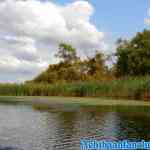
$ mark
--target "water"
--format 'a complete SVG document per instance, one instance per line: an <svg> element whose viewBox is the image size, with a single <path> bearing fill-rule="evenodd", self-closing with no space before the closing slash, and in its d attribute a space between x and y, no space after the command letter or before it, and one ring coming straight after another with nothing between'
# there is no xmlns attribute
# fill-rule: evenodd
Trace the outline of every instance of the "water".
<svg viewBox="0 0 150 150"><path fill-rule="evenodd" d="M133 140L143 140L141 139L150 140L150 117L149 108L139 108L129 107L131 108L124 107L120 108L116 107L87 107L67 106L59 108L54 107L48 110L42 111L35 109L28 105L24 105L0 104L0 150L2 146L3 148L10 147L10 150L15 150L19 149L26 150L79 150L79 142L80 138L92 138L100 140L103 139L122 140L126 139Z"/></svg>

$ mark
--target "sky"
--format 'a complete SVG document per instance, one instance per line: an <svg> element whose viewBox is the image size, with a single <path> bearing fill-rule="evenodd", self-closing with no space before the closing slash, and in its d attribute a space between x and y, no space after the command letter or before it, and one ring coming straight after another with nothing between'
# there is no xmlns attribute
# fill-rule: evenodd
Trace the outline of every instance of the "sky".
<svg viewBox="0 0 150 150"><path fill-rule="evenodd" d="M32 79L42 71L46 69L50 63L56 63L58 60L54 56L57 52L58 46L62 41L70 44L77 48L78 55L84 58L85 56L94 54L93 53L97 50L107 53L115 52L115 43L118 38L132 38L136 33L141 31L144 29L150 29L150 0L144 0L90 0L86 1L82 0L1 0L0 3L0 65L0 82L21 82Z"/></svg>
<svg viewBox="0 0 150 150"><path fill-rule="evenodd" d="M148 19L148 13L150 16L150 12L148 12L150 7L150 1L148 0L87 0L88 2L92 4L95 10L95 11L91 18L92 21L97 27L98 28L109 34L109 36L112 35L115 39L120 37L129 38L127 37L132 37L137 32L141 31L145 28L146 28L150 29L150 26L144 23L143 19ZM61 4L64 4L75 1L76 0L59 0L59 2L56 0L54 1L57 2Z"/></svg>

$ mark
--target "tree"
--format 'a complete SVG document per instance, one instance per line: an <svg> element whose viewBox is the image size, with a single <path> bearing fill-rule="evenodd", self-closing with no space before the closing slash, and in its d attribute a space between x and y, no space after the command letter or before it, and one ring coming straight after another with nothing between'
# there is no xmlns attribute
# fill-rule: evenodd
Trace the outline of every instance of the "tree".
<svg viewBox="0 0 150 150"><path fill-rule="evenodd" d="M70 45L65 43L61 43L59 46L59 50L57 54L56 53L56 57L60 58L64 63L74 63L78 58L76 54L76 49L74 48Z"/></svg>
<svg viewBox="0 0 150 150"><path fill-rule="evenodd" d="M89 59L84 61L86 61L85 65L88 67L86 67L87 69L87 78L89 78L91 80L101 80L106 76L105 72L106 74L106 69L104 55L102 53L98 52L96 52L95 56L91 58L87 58Z"/></svg>
<svg viewBox="0 0 150 150"><path fill-rule="evenodd" d="M133 75L133 76L150 74L150 32L149 30L145 30L141 33L137 33L137 35L129 41L123 40L119 40L119 41L116 54L117 58L116 69L116 75L119 76Z"/></svg>
<svg viewBox="0 0 150 150"><path fill-rule="evenodd" d="M97 52L93 57L86 59L81 61L81 59L77 57L76 53L76 49L72 47L72 46L68 44L63 43L59 45L59 50L57 54L57 58L58 56L61 60L59 63L55 64L50 64L47 70L43 72L34 79L33 82L40 83L40 82L53 84L54 83L68 83L80 81L99 80L105 79L104 78L105 75L106 77L106 71L103 54Z"/></svg>

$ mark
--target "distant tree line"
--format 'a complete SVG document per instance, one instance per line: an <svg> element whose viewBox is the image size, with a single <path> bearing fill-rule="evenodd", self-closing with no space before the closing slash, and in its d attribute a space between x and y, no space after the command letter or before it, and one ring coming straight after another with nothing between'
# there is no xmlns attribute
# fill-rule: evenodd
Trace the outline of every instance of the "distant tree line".
<svg viewBox="0 0 150 150"><path fill-rule="evenodd" d="M87 57L87 59L81 60L81 58L77 56L77 54L76 50L72 45L64 43L59 44L59 49L57 54L56 55L60 60L61 61L57 64L50 64L47 70L43 72L30 82L41 83L39 82L52 83L56 83L60 82L64 83L68 82L85 81L98 81L111 80L115 78L129 76L142 76L149 75L150 73L150 30L144 30L143 32L139 33L136 34L136 36L129 40L118 39L117 43L117 47L115 55L116 59L116 63L110 68L106 65L106 59L107 57L103 54L97 51L93 57Z"/></svg>
<svg viewBox="0 0 150 150"><path fill-rule="evenodd" d="M104 55L98 52L96 52L95 56L82 60L78 57L76 53L76 49L74 48L70 45L65 43L61 43L59 46L59 50L57 54L56 55L60 60L61 61L57 64L50 64L47 70L43 72L32 81L37 82L45 82L49 83L64 82L62 83L69 82L81 81L96 80L100 80L105 79L107 75L106 75L108 70L104 63L105 63L104 56Z"/></svg>

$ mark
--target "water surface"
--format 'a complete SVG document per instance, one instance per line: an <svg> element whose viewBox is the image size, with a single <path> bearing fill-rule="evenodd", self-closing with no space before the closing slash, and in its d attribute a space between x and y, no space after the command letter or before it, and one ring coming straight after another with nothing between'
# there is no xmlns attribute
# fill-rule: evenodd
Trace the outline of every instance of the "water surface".
<svg viewBox="0 0 150 150"><path fill-rule="evenodd" d="M12 147L21 149L26 150L79 150L79 142L81 138L92 138L100 140L102 139L115 140L122 140L126 139L133 140L150 140L150 108L148 107L106 107L102 106L98 107L93 107L67 106L55 106L46 110L38 110L29 105L15 104L0 104L0 147Z"/></svg>

